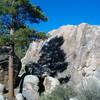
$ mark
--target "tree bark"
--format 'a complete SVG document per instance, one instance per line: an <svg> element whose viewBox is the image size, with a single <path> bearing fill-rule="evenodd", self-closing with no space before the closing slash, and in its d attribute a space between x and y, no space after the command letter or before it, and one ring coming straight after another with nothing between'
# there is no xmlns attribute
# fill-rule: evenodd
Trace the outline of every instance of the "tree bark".
<svg viewBox="0 0 100 100"><path fill-rule="evenodd" d="M14 87L13 80L14 82L13 77L14 75L13 74L14 70L13 72L13 51L14 53L13 48L12 46L11 49L9 56L9 99L12 100L13 100L14 96Z"/></svg>

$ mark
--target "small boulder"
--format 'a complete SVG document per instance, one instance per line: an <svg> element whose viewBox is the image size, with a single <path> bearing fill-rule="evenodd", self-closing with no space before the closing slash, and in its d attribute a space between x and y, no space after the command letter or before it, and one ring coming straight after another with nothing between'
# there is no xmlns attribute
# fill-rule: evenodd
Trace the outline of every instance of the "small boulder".
<svg viewBox="0 0 100 100"><path fill-rule="evenodd" d="M60 82L55 78L48 76L46 77L45 78L43 84L44 84L45 90L46 93L50 93L54 91L56 89L54 88L58 88L56 87L60 85Z"/></svg>
<svg viewBox="0 0 100 100"><path fill-rule="evenodd" d="M24 99L21 93L17 93L19 94L16 94L16 100L24 100Z"/></svg>

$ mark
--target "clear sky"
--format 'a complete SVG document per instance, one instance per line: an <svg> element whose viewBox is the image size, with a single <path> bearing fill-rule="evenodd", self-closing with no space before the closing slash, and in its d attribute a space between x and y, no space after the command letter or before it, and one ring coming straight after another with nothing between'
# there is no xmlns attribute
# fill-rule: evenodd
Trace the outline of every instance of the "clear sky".
<svg viewBox="0 0 100 100"><path fill-rule="evenodd" d="M40 31L50 31L54 29L58 28L63 25L69 25L67 24L75 25L79 24L83 22L84 22L95 25L100 25L100 0L30 0L32 3L33 4L39 5L45 13L48 18L48 22L43 22L37 25L31 25L31 27L36 29Z"/></svg>

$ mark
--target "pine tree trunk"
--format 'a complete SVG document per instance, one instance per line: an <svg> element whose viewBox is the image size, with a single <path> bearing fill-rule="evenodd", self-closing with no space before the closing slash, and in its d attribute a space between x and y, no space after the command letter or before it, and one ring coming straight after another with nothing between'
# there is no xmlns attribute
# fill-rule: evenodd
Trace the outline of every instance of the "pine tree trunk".
<svg viewBox="0 0 100 100"><path fill-rule="evenodd" d="M9 99L12 100L13 100L14 96L14 89L13 84L14 86L13 81L14 81L13 78L14 75L13 74L14 70L13 72L14 68L13 70L13 51L14 53L13 49L14 50L12 46L11 45L11 50L9 54Z"/></svg>

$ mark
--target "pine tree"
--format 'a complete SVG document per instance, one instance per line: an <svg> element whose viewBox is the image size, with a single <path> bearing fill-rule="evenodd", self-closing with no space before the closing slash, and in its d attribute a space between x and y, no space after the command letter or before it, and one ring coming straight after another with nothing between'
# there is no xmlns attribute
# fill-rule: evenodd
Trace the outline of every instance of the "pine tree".
<svg viewBox="0 0 100 100"><path fill-rule="evenodd" d="M17 45L17 49L22 50L23 47L25 49L34 38L44 38L47 36L43 33L40 33L34 30L29 29L29 28L26 24L27 22L31 24L31 23L35 23L37 24L41 22L42 21L47 21L47 16L46 18L42 10L39 6L32 5L29 1L30 0L0 0L0 43L1 47L3 45L8 45L10 42L14 42L15 44L15 48Z"/></svg>

